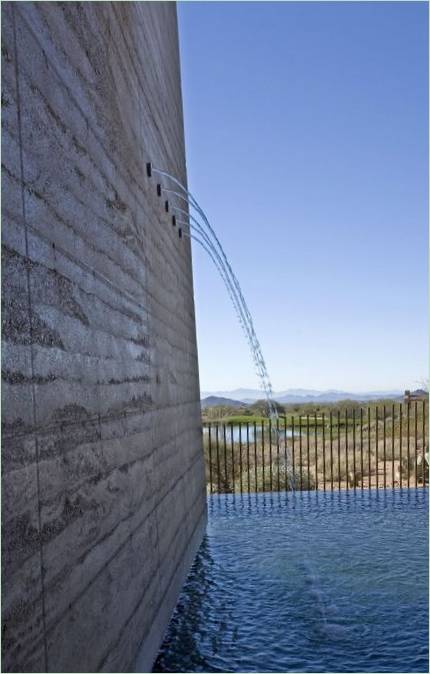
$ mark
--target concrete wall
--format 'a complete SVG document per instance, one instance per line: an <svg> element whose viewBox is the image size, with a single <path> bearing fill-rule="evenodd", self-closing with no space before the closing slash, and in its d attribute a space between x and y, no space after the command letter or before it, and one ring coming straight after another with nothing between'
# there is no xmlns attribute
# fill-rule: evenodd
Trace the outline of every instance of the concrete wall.
<svg viewBox="0 0 430 674"><path fill-rule="evenodd" d="M186 181L175 3L2 3L2 110L3 398L2 555L3 671L79 672L149 670L202 534L206 518L190 240L179 239L156 193L156 178L147 179L144 166L148 160Z"/></svg>

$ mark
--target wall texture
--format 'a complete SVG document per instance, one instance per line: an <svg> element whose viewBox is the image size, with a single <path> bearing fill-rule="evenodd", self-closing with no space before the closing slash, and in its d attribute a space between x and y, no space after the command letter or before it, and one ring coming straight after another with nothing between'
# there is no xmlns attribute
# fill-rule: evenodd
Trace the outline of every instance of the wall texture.
<svg viewBox="0 0 430 674"><path fill-rule="evenodd" d="M176 14L175 3L116 2L2 3L2 94L3 418L2 555L3 671L79 672L149 670L203 532L206 518L190 240L179 237L156 192L156 178L148 179L144 167L147 160L186 181Z"/></svg>

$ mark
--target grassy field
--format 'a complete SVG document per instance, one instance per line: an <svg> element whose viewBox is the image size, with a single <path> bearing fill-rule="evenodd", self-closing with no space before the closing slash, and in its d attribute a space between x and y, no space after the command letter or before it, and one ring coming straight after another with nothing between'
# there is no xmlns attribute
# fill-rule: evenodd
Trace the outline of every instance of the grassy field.
<svg viewBox="0 0 430 674"><path fill-rule="evenodd" d="M259 425L264 424L268 425L270 421L267 416L255 415L233 415L235 414L222 417L219 421L220 423L232 425L243 424L249 423L252 425L255 423ZM281 417L279 419L279 426L285 426L285 419ZM201 418L205 421L205 416Z"/></svg>
<svg viewBox="0 0 430 674"><path fill-rule="evenodd" d="M289 488L294 485L296 489L347 488L386 486L413 486L423 483L423 452L428 443L428 425L423 413L423 403L403 405L389 401L376 401L366 407L346 400L344 404L319 406L288 406L284 417L279 419L279 434L272 422L270 434L268 419L260 414L251 415L227 414L220 420L211 420L211 444L206 430L204 444L208 488L215 492L252 491L266 491ZM213 429L224 425L236 427L242 424L242 444L227 431L225 446L222 431L218 435L218 447ZM249 443L246 442L246 423L253 430L256 423L257 435L251 434ZM289 437L293 428L295 436Z"/></svg>

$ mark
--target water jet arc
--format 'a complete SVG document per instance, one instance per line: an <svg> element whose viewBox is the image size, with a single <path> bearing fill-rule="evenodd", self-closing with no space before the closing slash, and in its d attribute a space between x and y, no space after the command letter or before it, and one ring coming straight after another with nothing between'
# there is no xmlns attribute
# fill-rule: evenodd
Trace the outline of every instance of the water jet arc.
<svg viewBox="0 0 430 674"><path fill-rule="evenodd" d="M152 167L152 173L161 175L172 181L184 194L176 193L176 196L180 197L199 213L214 240L214 245L218 250L221 257L234 293L238 299L241 312L248 327L251 340L253 356L257 369L257 373L260 379L265 396L271 418L277 419L278 415L276 407L273 400L273 391L266 365L256 333L253 325L252 318L244 298L239 284L232 270L223 248L219 240L210 224L206 215L196 200L186 187L175 177L165 171ZM186 216L195 220L195 217L185 211Z"/></svg>

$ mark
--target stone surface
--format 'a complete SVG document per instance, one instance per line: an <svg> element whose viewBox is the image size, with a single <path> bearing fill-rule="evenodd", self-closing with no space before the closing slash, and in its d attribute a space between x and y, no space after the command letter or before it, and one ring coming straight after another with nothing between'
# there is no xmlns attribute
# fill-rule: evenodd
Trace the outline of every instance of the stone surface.
<svg viewBox="0 0 430 674"><path fill-rule="evenodd" d="M2 494L3 543L2 569L3 671L149 671L204 529L206 515L190 241L178 236L156 192L157 177L147 178L145 166L148 161L186 182L186 174L175 3L26 3L2 2L2 334L3 455Z"/></svg>

